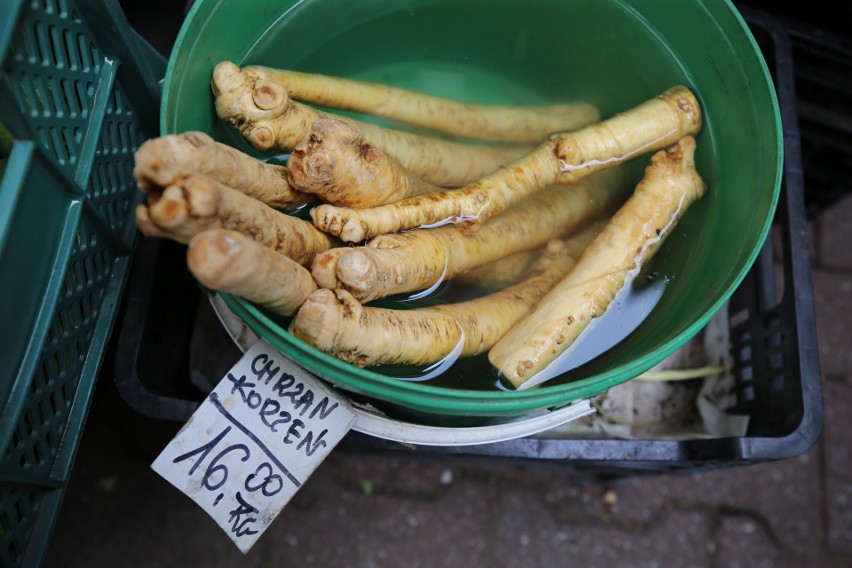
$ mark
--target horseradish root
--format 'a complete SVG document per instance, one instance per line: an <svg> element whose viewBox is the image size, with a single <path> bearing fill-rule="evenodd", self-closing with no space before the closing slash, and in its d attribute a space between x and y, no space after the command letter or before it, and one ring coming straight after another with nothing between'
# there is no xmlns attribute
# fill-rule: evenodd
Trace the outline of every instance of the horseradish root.
<svg viewBox="0 0 852 568"><path fill-rule="evenodd" d="M339 237L343 242L360 242L377 236L408 229L445 224L454 224L467 233L473 233L468 229L505 209L511 204L556 182L557 162L548 147L541 147L480 180L460 189L413 197L385 205L362 209L354 209L329 205L320 205L311 209L310 216L317 228Z"/></svg>
<svg viewBox="0 0 852 568"><path fill-rule="evenodd" d="M334 240L305 221L279 212L255 199L211 179L197 175L190 175L167 187L163 191L148 190L148 205L139 205L136 212L137 224L142 232L150 236L161 237L165 236L182 243L188 243L192 237L203 231L221 228L235 230L247 235L264 246L271 248L305 266L310 265L316 254L334 246Z"/></svg>
<svg viewBox="0 0 852 568"><path fill-rule="evenodd" d="M616 169L593 176L569 188L553 187L534 195L488 223L474 235L465 236L458 228L451 226L379 236L362 247L333 249L317 256L311 270L318 282L334 283L346 289L362 302L394 294L422 290L444 279L448 279L469 269L519 251L533 249L552 239L568 233L615 207L626 194L622 171Z"/></svg>
<svg viewBox="0 0 852 568"><path fill-rule="evenodd" d="M492 289L500 289L516 283L526 275L530 266L542 252L540 249L517 252L466 271L454 277L454 281L470 286L474 286ZM561 245L572 258L578 259L600 231L605 221L599 218L595 223L566 241L562 241ZM550 241L547 246L555 241Z"/></svg>
<svg viewBox="0 0 852 568"><path fill-rule="evenodd" d="M141 145L134 155L135 165L133 174L138 184L146 191L155 188L164 188L189 175L197 174L206 176L227 186L238 190L275 208L290 209L303 205L309 200L309 196L291 188L286 167L264 163L229 146L217 142L203 132L187 132L179 135L168 135L152 139Z"/></svg>
<svg viewBox="0 0 852 568"><path fill-rule="evenodd" d="M543 255L536 262L525 280L501 291L467 302L406 310L397 310L362 306L348 291L320 289L308 298L289 327L292 334L323 351L360 366L383 364L428 364L443 359L462 343L459 356L469 356L485 352L555 284L575 266L575 260L569 253L571 247L563 247L561 241L552 241Z"/></svg>
<svg viewBox="0 0 852 568"><path fill-rule="evenodd" d="M440 187L424 182L406 170L397 162L365 140L355 128L339 120L326 118L312 123L310 136L294 149L288 163L291 183L299 191L318 195L322 200L335 205L356 208L370 207L389 203L410 197L443 191Z"/></svg>
<svg viewBox="0 0 852 568"><path fill-rule="evenodd" d="M522 279L535 259L539 256L540 250L536 249L517 252L468 270L454 277L454 281L470 286L474 286L491 289L500 289L516 283Z"/></svg>
<svg viewBox="0 0 852 568"><path fill-rule="evenodd" d="M292 98L324 107L361 112L459 136L488 140L509 141L538 144L551 133L575 130L599 120L599 113L595 106L584 102L524 108L520 107L473 105L380 84L314 74L256 66L242 68L247 74L280 84Z"/></svg>
<svg viewBox="0 0 852 568"><path fill-rule="evenodd" d="M461 185L481 177L523 154L530 147L491 147L467 145L379 127L373 124L356 121L340 115L332 115L293 101L282 86L274 82L251 75L230 62L221 62L215 67L212 77L212 87L217 115L235 126L254 147L262 151L275 150L290 151L309 136L311 124L321 118L337 118L358 129L367 140L394 158L407 169L427 182L439 185Z"/></svg>
<svg viewBox="0 0 852 568"><path fill-rule="evenodd" d="M572 184L592 173L648 152L669 146L684 136L696 133L702 124L698 102L686 87L674 87L661 95L621 114L574 132L554 135L539 147L505 167L461 189L411 198L378 207L356 210L326 205L313 208L310 214L316 226L339 237L345 242L358 242L382 234L434 224L451 222L458 224L467 232L475 231L479 225L521 199L545 187L556 184Z"/></svg>
<svg viewBox="0 0 852 568"><path fill-rule="evenodd" d="M685 136L676 146L654 155L634 193L585 252L572 272L551 290L527 316L494 345L489 354L489 360L514 386L519 387L544 368L570 346L593 319L602 315L622 287L631 271L637 271L654 253L671 231L690 204L704 194L705 186L694 167L694 138Z"/></svg>
<svg viewBox="0 0 852 568"><path fill-rule="evenodd" d="M317 288L308 270L289 258L252 240L238 232L218 229L200 233L193 237L188 245L187 260L189 270L204 287L234 294L265 307L272 312L284 316L292 315Z"/></svg>

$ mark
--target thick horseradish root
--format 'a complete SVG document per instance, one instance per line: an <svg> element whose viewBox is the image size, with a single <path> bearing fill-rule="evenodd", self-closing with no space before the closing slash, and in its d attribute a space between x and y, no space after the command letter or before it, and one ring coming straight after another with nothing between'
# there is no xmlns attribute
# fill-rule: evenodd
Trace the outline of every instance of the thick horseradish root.
<svg viewBox="0 0 852 568"><path fill-rule="evenodd" d="M138 184L147 191L157 188L164 188L177 182L184 177L195 174L203 175L227 186L238 190L270 206L281 209L291 209L303 205L309 201L310 196L295 190L290 185L287 167L265 163L226 145L217 142L204 133L192 131L177 135L168 135L152 139L142 144L134 155L134 176Z"/></svg>
<svg viewBox="0 0 852 568"><path fill-rule="evenodd" d="M391 204L358 210L327 205L312 208L311 215L316 227L340 237L345 242L359 242L377 235L439 223L454 222L467 232L473 232L483 223L523 198L548 186L571 184L594 172L613 166L642 154L669 146L684 136L696 133L701 127L700 107L693 94L684 87L675 87L631 110L577 131L553 135L542 145L508 165L460 189L405 199Z"/></svg>
<svg viewBox="0 0 852 568"><path fill-rule="evenodd" d="M289 258L269 248L263 246L238 232L219 229L202 232L193 237L188 246L187 261L189 269L199 282L205 287L234 294L260 305L274 313L284 316L292 315L317 288L308 270Z"/></svg>
<svg viewBox="0 0 852 568"><path fill-rule="evenodd" d="M622 169L613 169L588 178L568 188L553 187L534 195L486 224L475 235L467 236L454 226L417 230L378 237L369 242L367 246L333 249L318 255L312 267L312 273L320 286L343 287L360 301L364 302L394 294L423 290L443 279L448 279L469 269L520 251L533 249L574 230L614 208L628 193Z"/></svg>
<svg viewBox="0 0 852 568"><path fill-rule="evenodd" d="M487 140L520 142L537 144L551 133L574 130L597 121L600 116L595 106L584 102L533 107L516 107L467 104L440 97L432 96L385 85L308 73L250 65L242 70L249 75L281 85L292 98L324 107L361 112L459 136Z"/></svg>
<svg viewBox="0 0 852 568"><path fill-rule="evenodd" d="M570 252L577 252L579 246L563 246L562 241L552 241L522 282L486 296L466 302L405 310L397 310L362 306L348 291L320 289L307 299L290 326L292 334L323 351L360 366L383 364L426 364L441 360L463 342L459 356L470 356L485 352L555 284L573 268L576 260Z"/></svg>
<svg viewBox="0 0 852 568"><path fill-rule="evenodd" d="M393 202L410 197L443 191L440 187L424 182L406 170L395 160L364 139L357 129L339 120L327 118L318 120L312 124L310 136L293 149L288 165L291 183L299 191L318 195L322 200L333 205L357 208L371 207Z"/></svg>
<svg viewBox="0 0 852 568"><path fill-rule="evenodd" d="M292 100L283 87L276 83L250 74L229 62L221 62L215 67L212 77L212 87L217 115L235 126L256 149L263 151L277 150L289 152L310 135L311 124L322 118L336 118L356 128L366 139L398 161L401 165L425 181L438 185L458 186L479 178L523 154L529 147L494 147L467 145L379 127L373 124L353 120L340 115L332 115Z"/></svg>
<svg viewBox="0 0 852 568"><path fill-rule="evenodd" d="M551 290L529 314L496 343L489 353L489 360L514 386L519 387L538 373L570 346L593 319L602 315L623 286L628 275L651 257L689 206L705 192L705 186L694 167L694 138L686 137L667 151L661 151L654 155L634 193L585 252L572 272Z"/></svg>
<svg viewBox="0 0 852 568"><path fill-rule="evenodd" d="M136 212L137 226L148 236L167 237L182 243L188 243L194 235L206 230L223 228L237 231L247 235L264 246L271 248L301 264L307 266L312 263L316 254L336 245L334 239L318 230L308 222L279 212L255 199L211 179L198 175L190 175L162 190L156 189L148 191L148 205L138 205Z"/></svg>

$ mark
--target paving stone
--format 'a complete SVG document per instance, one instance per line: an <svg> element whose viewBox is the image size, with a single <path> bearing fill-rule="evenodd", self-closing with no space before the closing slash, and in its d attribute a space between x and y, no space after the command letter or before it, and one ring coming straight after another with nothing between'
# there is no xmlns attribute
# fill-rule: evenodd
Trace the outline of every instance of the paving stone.
<svg viewBox="0 0 852 568"><path fill-rule="evenodd" d="M832 273L822 270L815 270L813 274L817 332L821 370L824 375L852 375L852 314L852 274ZM852 249L852 244L846 245Z"/></svg>
<svg viewBox="0 0 852 568"><path fill-rule="evenodd" d="M820 508L821 498L818 447L796 458L748 467L733 468L726 471L716 471L701 475L699 487L708 492L708 497L715 497L718 503L726 508L755 512L764 517L776 535L783 535L782 547L794 551L811 551L822 547L823 525ZM687 486L681 488L687 498L693 489Z"/></svg>
<svg viewBox="0 0 852 568"><path fill-rule="evenodd" d="M833 269L842 270L852 270L852 225L849 221L852 216L852 194L849 194L826 210L820 213L818 220L819 226L819 253L822 266Z"/></svg>
<svg viewBox="0 0 852 568"><path fill-rule="evenodd" d="M782 568L849 568L852 564L852 558L839 555L835 555L824 551L808 554L783 553L779 558L779 566Z"/></svg>
<svg viewBox="0 0 852 568"><path fill-rule="evenodd" d="M654 522L640 527L625 527L615 521L590 521L582 519L557 519L542 506L540 497L528 491L501 491L497 539L494 546L497 567L605 566L610 568L667 566L690 567L709 566L708 544L710 533L710 520L708 515L700 511L682 510L670 510Z"/></svg>
<svg viewBox="0 0 852 568"><path fill-rule="evenodd" d="M825 411L824 448L825 462L825 498L827 513L828 530L827 535L831 551L852 554L852 430L849 426L852 413L852 385L838 381L827 381L825 385Z"/></svg>
<svg viewBox="0 0 852 568"><path fill-rule="evenodd" d="M364 492L379 491L388 492L394 483L395 471L399 464L399 460L371 454L365 455L352 454L348 453L339 456L333 453L327 458L323 465L327 469L334 472L335 478L341 483L352 488L361 488Z"/></svg>
<svg viewBox="0 0 852 568"><path fill-rule="evenodd" d="M491 463L483 466L458 468L455 475L461 479L477 479L494 483L500 491L526 491L535 496L537 501L541 502L557 520L577 520L604 521L611 517L610 506L605 501L612 494L606 486L588 479L578 478L567 475L565 470L559 467L518 466L503 466Z"/></svg>
<svg viewBox="0 0 852 568"><path fill-rule="evenodd" d="M411 460L402 460L394 472L394 489L401 495L421 496L442 495L455 483L464 477L461 473L461 469L441 460L433 460L413 459ZM477 477L473 479L481 479Z"/></svg>
<svg viewBox="0 0 852 568"><path fill-rule="evenodd" d="M835 478L829 474L826 483L826 500L829 548L834 552L846 554L852 554L852 481Z"/></svg>
<svg viewBox="0 0 852 568"><path fill-rule="evenodd" d="M714 565L729 568L774 568L779 566L780 551L772 541L762 525L751 518L724 516L721 521L720 526L715 535L715 544Z"/></svg>
<svg viewBox="0 0 852 568"><path fill-rule="evenodd" d="M509 461L478 464L446 459L439 456L390 458L379 455L362 455L355 452L346 452L339 455L332 454L327 460L337 472L338 482L350 486L368 486L376 491L414 497L435 497L444 494L449 486L458 481L467 481L487 484L496 483L510 487L527 487L544 493L552 490L564 490L566 486L584 487L582 482L566 478L564 470L557 468L518 467Z"/></svg>
<svg viewBox="0 0 852 568"><path fill-rule="evenodd" d="M664 476L635 477L616 483L612 488L616 495L616 499L611 508L611 514L616 518L626 521L644 523L648 522L658 514L662 508L672 501L668 485L672 476L666 475Z"/></svg>
<svg viewBox="0 0 852 568"><path fill-rule="evenodd" d="M614 494L605 487L595 484L582 484L574 482L568 482L563 478L561 482L552 484L542 494L547 507L556 520L565 522L570 521L606 521L612 519L611 505L607 503L608 498Z"/></svg>
<svg viewBox="0 0 852 568"><path fill-rule="evenodd" d="M365 492L359 484L340 484L339 464L327 461L317 470L245 558L205 512L148 468L148 462L123 456L120 449L100 446L100 450L112 450L111 466L89 467L76 472L57 527L44 567L124 566L129 568L153 566L277 566L334 565L360 567L407 566L433 566L462 567L483 565L490 533L490 509L495 491L488 485L460 480L448 485L440 498L428 499ZM433 554L435 546L440 546L440 555Z"/></svg>
<svg viewBox="0 0 852 568"><path fill-rule="evenodd" d="M491 513L494 494L491 488L478 483L461 481L453 483L439 499L408 498L398 495L369 494L341 487L332 477L312 478L312 489L318 496L310 506L300 510L287 507L264 536L269 566L346 566L371 568L404 566L411 567L463 567L488 565Z"/></svg>
<svg viewBox="0 0 852 568"><path fill-rule="evenodd" d="M615 487L618 499L612 509L613 518L647 521L668 506L689 504L695 506L703 506L722 511L743 512L764 518L775 535L783 535L783 547L792 551L807 552L819 549L822 545L823 524L819 505L822 501L818 455L816 448L798 457L777 462L737 467L687 475L672 475L644 478L633 478Z"/></svg>
<svg viewBox="0 0 852 568"><path fill-rule="evenodd" d="M124 447L109 444L101 435L97 441L85 440L77 458L90 467L75 469L57 523L57 527L47 552L44 566L67 568L102 566L120 566L128 568L159 566L167 568L202 565L214 567L236 565L255 566L254 560L244 560L242 554L203 511L149 468L149 461L127 453Z"/></svg>

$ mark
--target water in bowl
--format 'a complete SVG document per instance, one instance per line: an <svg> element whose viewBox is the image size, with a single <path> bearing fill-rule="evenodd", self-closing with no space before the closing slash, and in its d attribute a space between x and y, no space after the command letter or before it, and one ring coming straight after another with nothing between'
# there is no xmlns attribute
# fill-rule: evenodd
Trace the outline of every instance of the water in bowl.
<svg viewBox="0 0 852 568"><path fill-rule="evenodd" d="M251 47L241 64L258 64L374 81L469 102L492 104L530 105L586 99L599 105L603 118L627 109L673 85L671 77L683 76L682 70L651 30L621 3L586 0L555 5L533 1L525 3L524 25L518 26L517 2L500 1L455 3L436 0L409 1L404 8L388 2L359 2L356 10L350 2L299 3ZM626 287L617 300L549 374L558 377L599 356L630 334L641 323L661 298L665 285L674 275L665 271L665 260L655 263L655 271ZM377 366L370 370L407 380L429 380L429 384L475 390L492 390L501 387L499 376L484 355L454 360L452 354L442 362L427 367ZM451 303L471 296L447 282L436 282L435 286L412 297L385 299L375 304L403 309L439 302ZM632 29L630 37L609 37L605 29L591 37L583 28L588 24L572 15L592 10L603 20L613 22L618 29ZM554 50L554 37L571 37L575 33L587 39L583 49ZM310 12L323 9L324 30L302 28L300 22L317 21ZM641 158L628 165L637 182L647 158ZM347 112L356 118L399 128L406 126ZM641 63L648 58L658 62L652 69Z"/></svg>

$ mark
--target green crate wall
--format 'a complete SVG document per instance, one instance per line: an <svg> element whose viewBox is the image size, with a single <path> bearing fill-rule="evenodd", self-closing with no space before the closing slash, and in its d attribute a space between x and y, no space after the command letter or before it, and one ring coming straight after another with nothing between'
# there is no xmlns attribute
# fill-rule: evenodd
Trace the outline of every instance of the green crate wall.
<svg viewBox="0 0 852 568"><path fill-rule="evenodd" d="M128 26L116 1L22 0L0 3L0 60L3 66L0 87L0 120L15 138L0 185L0 344L0 566L38 566L42 561L69 476L103 354L112 327L136 237L133 213L141 195L132 179L133 151L155 132L160 80L166 63Z"/></svg>

